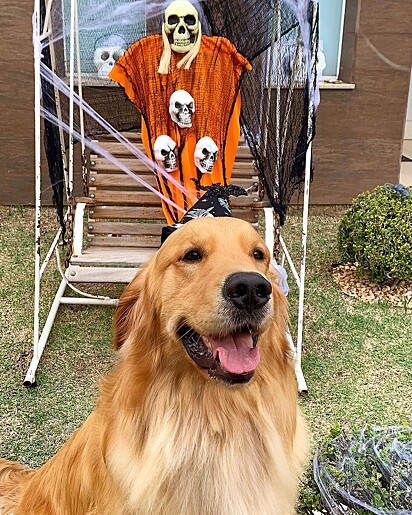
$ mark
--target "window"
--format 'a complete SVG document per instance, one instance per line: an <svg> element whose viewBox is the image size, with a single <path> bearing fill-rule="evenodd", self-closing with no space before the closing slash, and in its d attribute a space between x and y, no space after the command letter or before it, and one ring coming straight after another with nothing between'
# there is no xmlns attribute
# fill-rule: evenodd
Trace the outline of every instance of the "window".
<svg viewBox="0 0 412 515"><path fill-rule="evenodd" d="M325 55L326 67L323 71L323 78L329 80L333 80L338 78L340 65L342 44L344 20L345 14L346 0L319 0L319 46Z"/></svg>
<svg viewBox="0 0 412 515"><path fill-rule="evenodd" d="M78 11L80 35L80 55L85 84L104 83L110 84L107 74L117 57L122 52L135 41L146 34L146 16L147 2L137 2L133 0L109 0L97 2L96 0L78 0ZM338 78L340 65L346 2L352 0L319 0L319 30L320 48L325 55L326 67L323 71L323 79L334 80ZM69 66L70 8L70 0L62 0L63 25L66 74ZM290 55L294 53L294 34L291 34ZM303 66L300 73L304 73ZM75 61L75 71L77 66Z"/></svg>
<svg viewBox="0 0 412 515"><path fill-rule="evenodd" d="M352 86L353 79L352 74L351 57L354 51L354 38L344 39L344 28L350 32L355 30L358 0L318 0L319 6L319 44L318 67L318 77L325 81L335 82L339 79L339 83L344 82ZM288 83L291 66L296 50L297 31L292 31L285 34L282 44L282 49L280 75L280 83ZM306 77L305 56L302 49L298 49L300 66L296 79L296 83L305 82ZM271 84L275 85L278 81L277 76L277 50L272 60ZM269 76L270 51L266 52L267 66L267 76ZM284 1L284 6L288 4Z"/></svg>
<svg viewBox="0 0 412 515"><path fill-rule="evenodd" d="M134 0L112 0L108 1L80 0L78 4L79 34L80 58L84 84L88 85L110 83L107 75L116 60L132 43L146 34L145 2L138 3ZM62 26L64 37L64 45L66 72L68 72L70 59L69 55L70 49L70 24L71 4L70 0L62 0L62 11L63 15ZM74 76L77 77L77 63L75 54Z"/></svg>

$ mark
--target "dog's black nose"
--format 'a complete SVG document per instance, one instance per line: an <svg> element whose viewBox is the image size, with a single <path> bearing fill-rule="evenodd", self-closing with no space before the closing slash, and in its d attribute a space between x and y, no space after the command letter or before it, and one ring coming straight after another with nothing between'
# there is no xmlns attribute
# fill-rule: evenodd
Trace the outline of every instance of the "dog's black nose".
<svg viewBox="0 0 412 515"><path fill-rule="evenodd" d="M226 280L223 287L223 294L224 298L232 302L237 308L251 312L255 309L263 307L269 300L272 290L272 286L264 277L257 273L253 272L241 272L230 275Z"/></svg>

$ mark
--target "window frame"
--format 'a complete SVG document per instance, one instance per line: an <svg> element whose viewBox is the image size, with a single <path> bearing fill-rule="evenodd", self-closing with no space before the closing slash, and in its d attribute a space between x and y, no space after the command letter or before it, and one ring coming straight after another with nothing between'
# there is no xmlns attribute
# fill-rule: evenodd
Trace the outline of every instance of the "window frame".
<svg viewBox="0 0 412 515"><path fill-rule="evenodd" d="M348 0L343 0L342 2L341 17L339 35L338 53L337 57L336 68L336 74L330 75L322 75L322 80L327 81L335 81L339 79L341 64L342 51L344 36L345 21L346 9L346 4Z"/></svg>

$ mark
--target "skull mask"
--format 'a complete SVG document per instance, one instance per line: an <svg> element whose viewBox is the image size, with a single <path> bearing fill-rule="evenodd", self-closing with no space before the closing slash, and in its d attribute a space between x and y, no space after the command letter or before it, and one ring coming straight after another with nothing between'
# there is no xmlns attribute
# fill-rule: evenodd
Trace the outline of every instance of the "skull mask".
<svg viewBox="0 0 412 515"><path fill-rule="evenodd" d="M98 77L106 80L116 61L124 53L127 48L127 45L125 41L121 36L115 35L108 36L104 36L96 41L96 48L94 54L94 63L97 69Z"/></svg>
<svg viewBox="0 0 412 515"><path fill-rule="evenodd" d="M218 157L218 148L214 141L209 137L207 136L200 139L197 144L194 155L195 159L195 164L198 169L203 173L212 173L214 164Z"/></svg>
<svg viewBox="0 0 412 515"><path fill-rule="evenodd" d="M154 151L156 162L165 169L169 173L174 171L177 169L176 148L176 144L169 136L165 135L160 135L156 140L154 144Z"/></svg>
<svg viewBox="0 0 412 515"><path fill-rule="evenodd" d="M165 32L168 37L171 49L176 52L181 53L187 53L194 47L199 31L200 24L198 12L192 4L186 0L176 0L169 5L165 12L165 17L164 26Z"/></svg>
<svg viewBox="0 0 412 515"><path fill-rule="evenodd" d="M188 128L192 127L192 116L195 111L195 103L193 97L189 93L184 90L178 90L171 95L170 100L169 112L173 121L182 128Z"/></svg>

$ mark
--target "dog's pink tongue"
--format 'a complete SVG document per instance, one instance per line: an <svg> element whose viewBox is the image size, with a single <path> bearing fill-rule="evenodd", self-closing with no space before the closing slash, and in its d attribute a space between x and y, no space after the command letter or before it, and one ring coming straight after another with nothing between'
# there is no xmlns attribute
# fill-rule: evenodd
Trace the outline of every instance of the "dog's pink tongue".
<svg viewBox="0 0 412 515"><path fill-rule="evenodd" d="M227 372L238 374L254 371L260 362L260 353L258 348L253 346L252 334L246 332L234 333L223 338L219 339L211 339L212 351L214 356L218 354L221 365Z"/></svg>

